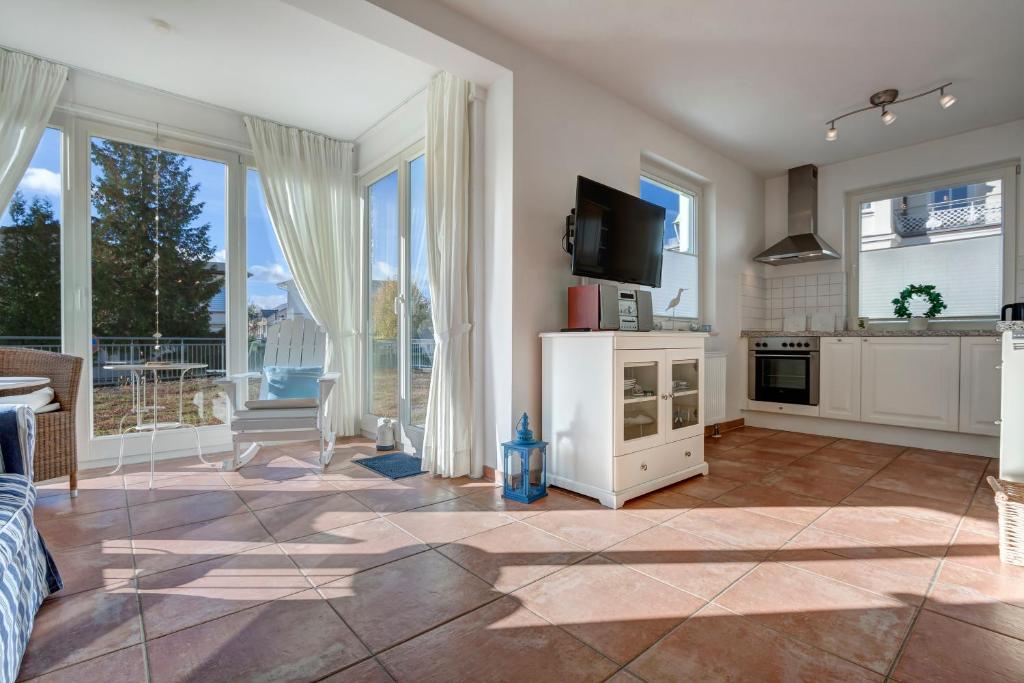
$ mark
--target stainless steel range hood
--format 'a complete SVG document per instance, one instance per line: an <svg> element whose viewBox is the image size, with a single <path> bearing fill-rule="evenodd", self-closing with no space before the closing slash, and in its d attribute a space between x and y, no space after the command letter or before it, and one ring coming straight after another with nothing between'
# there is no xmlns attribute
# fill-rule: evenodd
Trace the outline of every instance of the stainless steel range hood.
<svg viewBox="0 0 1024 683"><path fill-rule="evenodd" d="M809 164L788 170L788 236L754 257L756 261L774 266L839 258L839 253L817 235L817 200L818 196L817 179L818 170L816 166Z"/></svg>

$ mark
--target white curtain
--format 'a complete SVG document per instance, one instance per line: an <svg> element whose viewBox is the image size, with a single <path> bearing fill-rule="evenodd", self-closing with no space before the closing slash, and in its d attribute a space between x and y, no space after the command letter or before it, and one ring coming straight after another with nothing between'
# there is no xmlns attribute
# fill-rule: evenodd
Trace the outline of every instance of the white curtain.
<svg viewBox="0 0 1024 683"><path fill-rule="evenodd" d="M473 398L471 377L470 268L469 182L470 176L469 83L448 73L434 75L428 89L426 140L426 240L432 317L436 343L425 427L423 454L424 469L446 477L469 475L473 433Z"/></svg>
<svg viewBox="0 0 1024 683"><path fill-rule="evenodd" d="M0 49L0 207L5 207L9 203L29 164L47 124L67 76L67 67L34 58L24 54Z"/></svg>
<svg viewBox="0 0 1024 683"><path fill-rule="evenodd" d="M245 117L247 127L272 223L299 292L313 317L326 330L328 342L326 371L340 373L341 378L327 403L333 430L343 436L359 432L360 408L358 379L359 237L352 144L255 118Z"/></svg>

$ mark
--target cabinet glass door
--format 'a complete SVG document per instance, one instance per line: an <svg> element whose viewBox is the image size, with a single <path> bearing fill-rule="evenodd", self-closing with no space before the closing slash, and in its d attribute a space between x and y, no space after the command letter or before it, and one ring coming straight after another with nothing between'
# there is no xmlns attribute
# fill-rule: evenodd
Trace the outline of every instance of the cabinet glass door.
<svg viewBox="0 0 1024 683"><path fill-rule="evenodd" d="M668 425L668 439L671 441L692 436L699 433L701 429L702 390L700 362L698 358L686 357L686 352L671 352L668 364L669 377L667 384L667 390L669 397L669 412L666 418Z"/></svg>
<svg viewBox="0 0 1024 683"><path fill-rule="evenodd" d="M640 450L663 442L664 424L662 375L664 371L664 357L661 351L623 351L618 353L619 385L619 407L617 411L619 442L619 454Z"/></svg>

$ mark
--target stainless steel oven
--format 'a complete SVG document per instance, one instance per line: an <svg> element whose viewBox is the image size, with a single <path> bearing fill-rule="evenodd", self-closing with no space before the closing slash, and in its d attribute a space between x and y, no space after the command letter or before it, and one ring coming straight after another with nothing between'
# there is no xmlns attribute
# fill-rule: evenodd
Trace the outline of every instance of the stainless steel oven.
<svg viewBox="0 0 1024 683"><path fill-rule="evenodd" d="M820 346L818 337L764 337L749 339L748 397L752 400L803 405L819 405L819 378Z"/></svg>

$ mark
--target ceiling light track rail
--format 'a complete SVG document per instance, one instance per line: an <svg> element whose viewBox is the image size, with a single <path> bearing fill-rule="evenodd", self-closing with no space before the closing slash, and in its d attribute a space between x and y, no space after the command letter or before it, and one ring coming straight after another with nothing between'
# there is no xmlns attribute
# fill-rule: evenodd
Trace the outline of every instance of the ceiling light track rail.
<svg viewBox="0 0 1024 683"><path fill-rule="evenodd" d="M943 109L947 109L957 101L956 97L944 91L953 85L951 81L920 93L900 98L898 89L887 89L874 93L869 99L869 105L832 118L827 122L826 140L833 141L838 138L838 132L835 124L845 118L864 112L878 109L882 110L881 120L886 125L891 125L896 119L896 114L888 109L893 105L900 104L936 93L940 94L938 102Z"/></svg>

